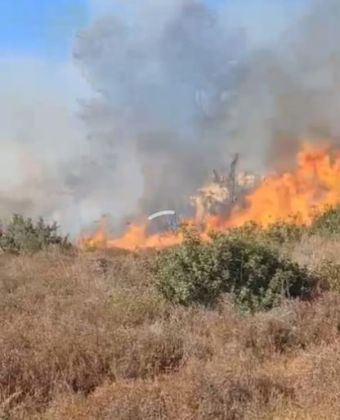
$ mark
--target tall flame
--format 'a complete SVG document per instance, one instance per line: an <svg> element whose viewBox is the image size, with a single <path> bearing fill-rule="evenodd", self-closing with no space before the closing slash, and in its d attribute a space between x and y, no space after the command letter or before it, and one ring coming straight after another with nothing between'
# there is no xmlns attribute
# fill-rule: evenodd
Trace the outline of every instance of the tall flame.
<svg viewBox="0 0 340 420"><path fill-rule="evenodd" d="M339 151L335 152L327 145L305 145L297 156L297 165L294 171L271 176L264 180L246 199L246 206L244 210L236 209L225 225L232 226L238 226L252 220L265 227L280 220L287 221L294 215L300 223L310 224L316 212L320 212L327 208L340 204L340 156Z"/></svg>
<svg viewBox="0 0 340 420"><path fill-rule="evenodd" d="M295 169L290 172L271 175L260 182L258 186L245 197L245 203L234 208L231 214L205 215L204 220L203 236L211 229L224 230L228 228L240 226L249 221L253 221L264 227L279 221L288 221L293 215L299 223L310 224L316 212L340 204L340 152L326 145L314 145L306 144L298 154ZM131 225L124 235L119 238L108 238L106 227L102 225L98 231L92 236L84 238L80 241L80 247L113 248L121 248L132 250L137 248L164 247L179 244L182 240L181 234L172 233L147 236L145 225ZM202 220L202 210L200 209L200 217ZM194 219L188 223L197 223Z"/></svg>

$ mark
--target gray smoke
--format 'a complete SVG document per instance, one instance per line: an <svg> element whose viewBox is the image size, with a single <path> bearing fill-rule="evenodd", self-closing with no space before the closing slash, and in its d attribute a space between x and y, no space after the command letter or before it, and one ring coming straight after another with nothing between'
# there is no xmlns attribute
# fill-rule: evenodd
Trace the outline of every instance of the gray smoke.
<svg viewBox="0 0 340 420"><path fill-rule="evenodd" d="M73 116L72 102L77 88L77 77L69 66L61 64L49 65L42 60L25 57L2 57L0 61L1 72L0 77L1 100L0 105L1 148L0 159L0 218L1 222L15 212L34 217L42 216L50 220L55 219L68 231L76 232L81 226L77 224L77 206L74 202L72 195L65 184L64 173L61 169L64 164L69 168L71 161L77 160L84 149L83 134L79 122ZM59 89L62 84L63 90Z"/></svg>
<svg viewBox="0 0 340 420"><path fill-rule="evenodd" d="M77 38L75 48L75 62L92 89L93 97L81 103L79 113L87 134L83 141L73 142L74 130L65 129L65 118L60 124L56 117L60 112L53 108L48 118L47 98L42 106L46 113L16 117L16 137L11 139L20 149L23 143L33 154L38 149L40 153L38 161L43 162L40 172L31 174L27 173L16 184L0 179L1 212L8 210L54 217L74 232L108 212L117 223L126 216L137 217L166 207L186 211L189 196L204 182L213 170L227 165L235 152L240 152L244 167L259 171L275 168L285 168L290 165L301 138L306 137L312 140L324 136L339 144L340 136L340 45L340 5L338 0L307 0L301 17L291 17L284 33L265 45L253 42L251 35L228 14L228 7L213 11L200 0L130 0L128 13L113 14L97 20ZM5 100L0 121L6 132L6 108L9 103ZM278 15L266 15L272 29ZM44 118L42 132L33 130ZM39 136L45 139L32 148ZM2 165L9 165L7 158L3 158ZM41 154L42 143L47 152Z"/></svg>
<svg viewBox="0 0 340 420"><path fill-rule="evenodd" d="M243 166L253 170L284 169L292 163L302 137L313 139L324 135L336 141L340 134L340 96L339 92L340 54L339 36L340 6L337 0L308 1L302 16L289 22L285 32L275 41L265 46L247 42L244 30L231 22L227 9L214 12L198 0L161 1L158 7L152 0L132 3L133 13L125 17L107 17L96 22L80 35L76 48L76 59L85 76L98 95L96 99L86 105L83 116L90 133L90 143L97 161L102 163L95 180L114 194L117 200L124 200L124 195L109 187L115 178L125 193L140 199L135 206L135 216L165 208L174 208L184 211L189 195L205 181L212 170L227 165L235 152L240 152ZM134 163L135 177L127 181L121 171ZM141 173L141 183L133 182L139 177ZM275 21L277 15L266 17Z"/></svg>
<svg viewBox="0 0 340 420"><path fill-rule="evenodd" d="M339 144L340 134L340 45L338 41L340 34L340 3L336 0L310 1L305 14L297 22L293 22L274 47L266 51L257 51L249 57L249 72L240 89L239 100L235 108L237 138L239 142L248 144L253 153L261 154L268 158L263 162L272 167L285 168L290 165L302 138L311 142L328 139L335 144ZM263 148L258 145L264 146L268 153L263 155Z"/></svg>
<svg viewBox="0 0 340 420"><path fill-rule="evenodd" d="M183 208L189 196L207 177L214 167L227 163L228 155L228 123L230 107L235 100L236 89L242 77L242 62L246 49L244 35L242 31L225 26L223 21L199 1L178 1L171 5L162 1L162 7L155 6L153 2L144 2L144 7L134 21L123 21L113 17L108 17L97 22L80 36L76 50L76 57L85 75L99 95L84 111L83 117L89 126L94 153L99 161L105 157L104 172L98 174L105 184L117 176L123 185L125 180L116 169L127 150L131 152L122 164L127 168L135 159L142 175L143 184L137 211L142 213L155 211L161 208ZM131 183L128 188L138 195L138 190ZM117 194L116 200L123 199ZM155 20L160 17L161 23Z"/></svg>

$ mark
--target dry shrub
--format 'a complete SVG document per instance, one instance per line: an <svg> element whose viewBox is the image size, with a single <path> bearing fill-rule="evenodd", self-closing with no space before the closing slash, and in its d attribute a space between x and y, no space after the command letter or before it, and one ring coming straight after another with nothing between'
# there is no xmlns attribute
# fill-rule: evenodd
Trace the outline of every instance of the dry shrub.
<svg viewBox="0 0 340 420"><path fill-rule="evenodd" d="M45 254L32 257L4 257L1 261L2 270L7 274L0 280L1 295L0 299L1 315L0 342L1 348L0 367L0 386L3 401L15 394L20 392L20 401L27 399L41 405L50 401L55 393L63 391L89 393L106 380L153 376L179 365L182 355L182 339L178 330L171 326L171 320L164 327L162 321L164 309L161 302L151 289L150 293L138 284L138 278L131 277L129 281L135 285L127 296L131 298L135 295L134 305L124 307L127 297L122 298L122 303L115 303L114 297L122 296L125 285L119 288L106 273L98 276L96 264L81 257L74 259L68 257ZM150 321L155 318L157 313L161 323L161 328L152 330ZM138 275L142 277L143 273L139 270ZM138 315L140 307L142 315Z"/></svg>
<svg viewBox="0 0 340 420"><path fill-rule="evenodd" d="M306 236L300 241L296 243L291 252L292 257L301 265L309 267L311 269L315 269L320 263L323 260L337 261L339 256L340 248L340 241L334 238L326 238L322 236L315 235L310 237Z"/></svg>
<svg viewBox="0 0 340 420"><path fill-rule="evenodd" d="M183 374L174 375L171 377L161 378L156 382L137 381L132 384L124 383L109 385L99 388L87 399L71 399L67 397L61 397L57 403L52 405L45 418L51 419L58 419L63 418L67 415L69 419L76 420L84 418L93 419L157 419L243 419L252 408L260 406L264 408L272 401L285 396L294 398L293 391L287 384L274 381L266 375L258 373L244 374L236 377L231 375L224 366L210 365L202 368L198 363L184 369Z"/></svg>
<svg viewBox="0 0 340 420"><path fill-rule="evenodd" d="M290 353L300 351L305 349L312 345L331 343L338 338L340 330L340 295L328 293L323 295L312 303L308 302L287 302L286 305L275 311L265 314L257 314L249 320L243 324L243 328L238 330L240 334L238 340L245 346L251 350L260 360L267 360L272 356L276 357L276 353Z"/></svg>
<svg viewBox="0 0 340 420"><path fill-rule="evenodd" d="M338 419L340 410L339 384L340 366L340 343L338 339L330 345L312 346L308 351L296 358L298 363L294 365L295 359L285 363L279 377L288 376L290 372L295 370L294 375L291 375L290 381L294 387L295 400L289 399L284 399L267 411L265 418L282 420L289 419L323 420L334 419Z"/></svg>
<svg viewBox="0 0 340 420"><path fill-rule="evenodd" d="M318 419L318 404L331 417L340 407L337 386L340 369L339 349L340 313L340 295L326 292L312 302L287 301L277 309L252 315L239 312L229 300L221 301L214 308L173 306L161 299L153 287L153 279L148 268L150 255L113 255L96 253L69 255L47 252L31 256L0 256L0 417L11 419L143 419L239 419L302 418L305 410ZM329 408L321 401L326 398Z"/></svg>
<svg viewBox="0 0 340 420"><path fill-rule="evenodd" d="M74 419L86 418L93 419L183 419L249 419L280 418L280 412L289 414L288 418L301 418L302 408L308 409L309 402L315 410L320 402L323 394L317 390L317 376L312 382L310 376L317 372L323 378L328 375L327 369L319 369L319 361L315 362L316 355L321 354L338 340L339 310L339 296L328 294L313 304L295 303L271 313L248 316L239 315L226 303L213 312L198 308L176 309L173 315L182 331L184 343L184 364L169 375L158 375L156 380L123 380L99 387L86 399L63 395L52 404L45 418L52 419L67 418ZM336 394L336 369L332 376L330 389ZM316 392L313 402L308 398Z"/></svg>
<svg viewBox="0 0 340 420"><path fill-rule="evenodd" d="M340 241L334 237L326 238L323 236L316 236L306 237L300 242L296 244L291 251L291 257L301 265L304 265L308 267L310 271L313 271L319 279L319 288L325 290L330 290L336 292L340 292L340 265L339 263Z"/></svg>

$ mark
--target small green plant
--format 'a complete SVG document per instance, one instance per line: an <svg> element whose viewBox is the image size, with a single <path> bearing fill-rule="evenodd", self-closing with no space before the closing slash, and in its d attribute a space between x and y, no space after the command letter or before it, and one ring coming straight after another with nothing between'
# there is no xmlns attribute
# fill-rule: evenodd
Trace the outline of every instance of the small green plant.
<svg viewBox="0 0 340 420"><path fill-rule="evenodd" d="M63 249L70 248L71 246L67 236L62 236L58 234L58 227L56 223L48 224L47 225L41 217L35 224L31 218L25 218L21 215L15 214L2 232L0 238L0 246L3 251L16 253L27 252L36 252L47 248L52 245L57 246Z"/></svg>
<svg viewBox="0 0 340 420"><path fill-rule="evenodd" d="M213 234L210 242L201 241L197 232L185 230L184 235L184 241L182 245L168 250L162 251L157 259L155 268L158 288L165 297L172 302L186 305L197 303L205 305L212 305L222 293L229 293L237 304L243 308L250 309L268 309L279 304L285 297L306 297L311 294L314 283L313 276L305 269L286 258L281 257L276 249L262 241L256 241L254 237L246 238L243 231L234 230L227 234Z"/></svg>

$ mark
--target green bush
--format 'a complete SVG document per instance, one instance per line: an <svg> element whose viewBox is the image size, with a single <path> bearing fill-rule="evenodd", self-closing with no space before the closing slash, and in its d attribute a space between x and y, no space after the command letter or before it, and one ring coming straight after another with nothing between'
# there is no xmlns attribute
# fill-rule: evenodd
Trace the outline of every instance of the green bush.
<svg viewBox="0 0 340 420"><path fill-rule="evenodd" d="M30 218L24 218L23 216L15 214L7 225L3 230L0 237L0 247L3 251L16 253L27 252L36 252L47 248L52 245L57 246L63 249L70 248L71 246L67 236L65 237L58 234L58 227L56 223L50 224L46 224L41 217L35 224Z"/></svg>
<svg viewBox="0 0 340 420"><path fill-rule="evenodd" d="M300 225L293 219L288 222L281 221L273 224L269 226L266 232L268 239L278 244L288 243L292 243L301 240L304 232L305 232L306 226Z"/></svg>
<svg viewBox="0 0 340 420"><path fill-rule="evenodd" d="M293 218L289 221L279 221L272 224L265 228L263 228L255 222L246 222L243 226L231 229L229 233L234 236L241 237L248 240L253 239L259 242L265 243L269 246L279 245L292 243L300 240L306 230L306 226L300 225Z"/></svg>
<svg viewBox="0 0 340 420"><path fill-rule="evenodd" d="M309 232L311 234L318 234L322 236L327 236L327 237L336 235L340 235L340 205L335 207L331 207L327 209L323 212L316 215L311 226L310 225Z"/></svg>
<svg viewBox="0 0 340 420"><path fill-rule="evenodd" d="M332 260L328 259L323 259L316 268L316 274L320 280L320 284L322 288L328 290L339 293L340 291L340 264Z"/></svg>
<svg viewBox="0 0 340 420"><path fill-rule="evenodd" d="M200 240L198 233L192 230L184 232L184 241L182 245L162 251L157 258L155 269L157 285L161 293L172 302L187 305L197 303L205 305L212 305L222 293L229 293L237 304L246 309L268 309L279 304L283 298L292 297L306 297L311 294L314 284L314 280L309 272L291 261L280 256L277 250L264 242L254 240L254 237L247 238L243 231L239 232L235 230L227 234L217 234L213 235L210 242Z"/></svg>

